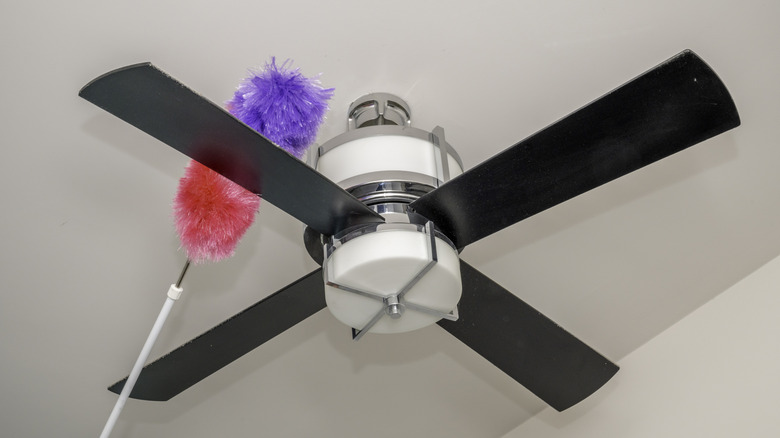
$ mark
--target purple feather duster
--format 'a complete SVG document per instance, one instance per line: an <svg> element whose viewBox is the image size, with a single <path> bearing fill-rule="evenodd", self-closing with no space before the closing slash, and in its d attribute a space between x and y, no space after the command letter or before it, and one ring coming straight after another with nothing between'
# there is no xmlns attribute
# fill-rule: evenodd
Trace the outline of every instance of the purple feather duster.
<svg viewBox="0 0 780 438"><path fill-rule="evenodd" d="M307 78L300 73L299 69L290 69L292 63L289 59L277 67L276 59L272 58L262 71L256 72L242 81L233 97L226 105L229 111L240 120L270 140L296 157L301 158L311 144L315 141L318 129L323 121L328 108L327 101L332 97L334 89L323 89L317 78Z"/></svg>

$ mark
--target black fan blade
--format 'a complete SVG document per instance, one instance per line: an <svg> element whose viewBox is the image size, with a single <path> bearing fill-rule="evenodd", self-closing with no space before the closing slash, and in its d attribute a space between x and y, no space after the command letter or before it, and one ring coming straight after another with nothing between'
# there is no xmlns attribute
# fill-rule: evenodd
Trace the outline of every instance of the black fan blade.
<svg viewBox="0 0 780 438"><path fill-rule="evenodd" d="M148 62L118 69L100 76L88 84L79 92L80 96L214 170L267 200L322 234L331 235L349 226L361 223L384 221L380 216L348 193L235 118L226 111L188 88Z"/></svg>
<svg viewBox="0 0 780 438"><path fill-rule="evenodd" d="M736 108L726 88L713 71L693 52L685 51L664 63L477 166L413 202L410 207L432 221L461 248L504 228L610 181L739 125L740 121Z"/></svg>
<svg viewBox="0 0 780 438"><path fill-rule="evenodd" d="M144 367L130 396L137 399L157 401L166 401L190 387L259 346L309 317L325 307L324 286L321 269L317 269L294 283L276 292L166 355ZM127 379L126 378L107 388L113 392L120 393Z"/></svg>
<svg viewBox="0 0 780 438"><path fill-rule="evenodd" d="M567 409L590 395L607 382L619 370L617 366L517 297L465 262L461 261L461 272L463 284L463 294L459 304L459 319L455 321L440 320L439 325L517 381L558 411Z"/></svg>

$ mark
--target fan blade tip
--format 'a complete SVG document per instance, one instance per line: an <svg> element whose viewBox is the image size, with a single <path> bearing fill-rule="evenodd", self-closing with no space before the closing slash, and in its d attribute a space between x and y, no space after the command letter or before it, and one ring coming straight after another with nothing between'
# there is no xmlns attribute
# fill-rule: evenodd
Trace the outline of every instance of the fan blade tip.
<svg viewBox="0 0 780 438"><path fill-rule="evenodd" d="M134 388L129 397L133 399L145 401L155 401L162 402L170 400L174 396L166 396L162 397L158 394L152 394L141 392L139 392L137 388ZM109 391L115 394L120 395L124 387L124 380L107 388Z"/></svg>
<svg viewBox="0 0 780 438"><path fill-rule="evenodd" d="M113 384L106 388L111 392L112 392L116 394L120 394L124 386L124 384L126 380L122 380Z"/></svg>
<svg viewBox="0 0 780 438"><path fill-rule="evenodd" d="M551 396L539 397L558 412L566 410L576 405L590 397L598 391L617 374L620 368L618 365L604 358L605 362L603 363L602 374L589 380L588 384L583 385L577 390L570 392L564 396Z"/></svg>
<svg viewBox="0 0 780 438"><path fill-rule="evenodd" d="M599 390L611 380L617 373L621 369L618 365L612 362L605 358L606 362L604 364L604 373L600 380L595 385L592 389L586 391L580 399L573 402L570 406L572 406L586 399L595 393Z"/></svg>
<svg viewBox="0 0 780 438"><path fill-rule="evenodd" d="M97 85L105 79L126 71L147 68L157 69L150 60L113 69L96 77L83 86L78 92L78 96L90 100L89 98L90 92L95 90Z"/></svg>
<svg viewBox="0 0 780 438"><path fill-rule="evenodd" d="M174 395L169 395L161 396L161 393L157 392L150 393L139 386L135 386L131 392L129 398L146 401L169 401ZM127 381L127 377L107 387L108 391L112 392L118 395L120 395Z"/></svg>
<svg viewBox="0 0 780 438"><path fill-rule="evenodd" d="M608 382L612 379L619 369L616 367L611 373L607 375L603 382L602 382L596 387L591 390L590 391L580 395L580 396L569 399L564 402L560 401L551 401L542 399L546 402L558 412L562 412L578 404L587 399L598 391Z"/></svg>

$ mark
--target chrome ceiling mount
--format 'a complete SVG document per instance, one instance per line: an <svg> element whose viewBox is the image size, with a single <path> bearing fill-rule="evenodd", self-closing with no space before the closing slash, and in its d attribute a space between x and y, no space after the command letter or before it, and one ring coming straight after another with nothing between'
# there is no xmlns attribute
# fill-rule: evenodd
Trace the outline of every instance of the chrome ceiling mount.
<svg viewBox="0 0 780 438"><path fill-rule="evenodd" d="M395 125L408 127L411 126L411 111L409 105L402 99L392 94L386 93L372 93L363 96L352 103L349 108L348 113L348 130L352 130L367 126L390 125Z"/></svg>

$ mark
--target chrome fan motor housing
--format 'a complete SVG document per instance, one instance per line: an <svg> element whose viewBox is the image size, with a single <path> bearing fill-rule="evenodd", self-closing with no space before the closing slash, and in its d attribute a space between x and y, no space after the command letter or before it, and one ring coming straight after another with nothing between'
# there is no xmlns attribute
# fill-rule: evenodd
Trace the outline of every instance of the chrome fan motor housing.
<svg viewBox="0 0 780 438"><path fill-rule="evenodd" d="M373 93L360 98L350 106L347 132L318 147L312 163L317 170L384 217L385 223L356 226L345 230L334 236L322 236L308 228L304 234L306 246L313 258L323 266L327 306L337 319L352 327L354 337L358 338L370 329L373 333L392 333L414 330L434 323L442 318L456 319L461 290L458 251L447 236L438 231L433 223L407 209L410 203L463 172L462 161L453 148L445 141L443 128L437 127L431 132L411 127L410 108L400 97L385 93Z"/></svg>

